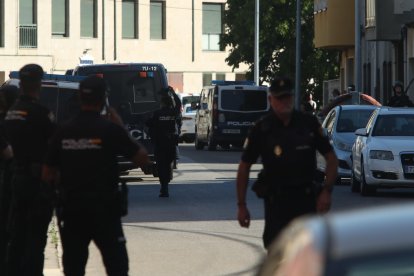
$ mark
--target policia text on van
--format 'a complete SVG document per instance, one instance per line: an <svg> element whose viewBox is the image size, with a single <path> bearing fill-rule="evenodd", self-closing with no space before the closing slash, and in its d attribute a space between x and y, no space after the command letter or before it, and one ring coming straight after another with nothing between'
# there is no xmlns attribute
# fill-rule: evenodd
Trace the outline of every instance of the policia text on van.
<svg viewBox="0 0 414 276"><path fill-rule="evenodd" d="M261 86L256 86L253 82L247 81L213 81L212 85L204 87L201 92L199 105L196 117L196 124L195 145L196 149L201 150L207 145L208 150L215 150L218 145L224 148L228 148L232 145L238 147L242 145L248 133L249 128L262 116L268 112L269 106L267 99L267 87Z"/></svg>

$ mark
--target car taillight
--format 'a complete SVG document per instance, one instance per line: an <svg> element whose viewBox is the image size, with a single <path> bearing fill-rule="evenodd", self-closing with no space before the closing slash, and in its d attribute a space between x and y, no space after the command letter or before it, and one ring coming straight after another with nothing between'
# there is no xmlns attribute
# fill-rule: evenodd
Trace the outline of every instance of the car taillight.
<svg viewBox="0 0 414 276"><path fill-rule="evenodd" d="M216 99L214 99L213 106L213 112L212 110L213 114L213 120L217 120L218 118L218 106L216 102Z"/></svg>
<svg viewBox="0 0 414 276"><path fill-rule="evenodd" d="M222 113L221 112L218 118L218 120L220 123L224 123L225 121L225 115Z"/></svg>

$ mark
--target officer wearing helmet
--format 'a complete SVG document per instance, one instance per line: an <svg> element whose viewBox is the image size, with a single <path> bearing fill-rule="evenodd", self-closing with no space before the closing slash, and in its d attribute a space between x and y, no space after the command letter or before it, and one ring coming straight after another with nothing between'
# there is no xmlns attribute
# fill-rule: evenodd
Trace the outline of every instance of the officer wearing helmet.
<svg viewBox="0 0 414 276"><path fill-rule="evenodd" d="M393 95L389 100L386 105L392 107L413 107L414 105L407 95L404 92L403 82L398 81L397 80L393 86Z"/></svg>
<svg viewBox="0 0 414 276"><path fill-rule="evenodd" d="M304 214L320 212L324 213L330 209L331 199L331 193L337 174L337 158L327 138L323 136L321 126L315 116L294 110L293 105L293 86L290 78L278 77L271 82L268 98L272 111L256 123L251 130L246 140L237 175L238 220L241 227L249 227L250 221L250 215L247 207L246 196L248 181L251 165L255 163L260 155L264 167L252 189L264 200L265 226L263 236L264 247L268 248L271 242L288 223L296 217ZM324 188L318 194L313 183L316 169L316 150L322 154L326 161L326 178Z"/></svg>

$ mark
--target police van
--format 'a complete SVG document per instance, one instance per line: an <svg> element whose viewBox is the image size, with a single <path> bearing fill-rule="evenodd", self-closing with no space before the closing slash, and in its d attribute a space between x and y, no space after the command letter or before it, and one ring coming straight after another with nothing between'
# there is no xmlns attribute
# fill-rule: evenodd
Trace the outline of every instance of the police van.
<svg viewBox="0 0 414 276"><path fill-rule="evenodd" d="M53 114L57 123L63 122L68 120L79 112L80 108L78 94L79 82L86 77L78 77L53 74L44 74L41 84L42 89L41 89L39 97L39 102L48 108ZM9 79L2 85L12 85L18 87L20 82L19 77L19 71L12 71L9 75Z"/></svg>
<svg viewBox="0 0 414 276"><path fill-rule="evenodd" d="M231 145L237 147L242 146L250 128L257 120L268 112L270 107L267 98L267 87L255 85L252 81L212 81L212 85L203 87L200 95L200 99L196 116L195 131L195 149L202 150L206 145L208 150L215 150L219 146L224 149L228 149Z"/></svg>
<svg viewBox="0 0 414 276"><path fill-rule="evenodd" d="M167 71L165 67L159 63L113 63L111 64L96 64L77 66L72 73L75 76L83 76L96 75L102 77L106 82L108 89L108 103L118 112L131 136L145 146L151 159L154 160L153 151L154 153L153 145L150 139L146 123L153 115L154 111L160 108L160 100L163 95L171 95L168 88ZM154 173L153 166L142 167L145 174L149 174ZM126 160L123 163L131 165L131 169L134 168L133 163Z"/></svg>

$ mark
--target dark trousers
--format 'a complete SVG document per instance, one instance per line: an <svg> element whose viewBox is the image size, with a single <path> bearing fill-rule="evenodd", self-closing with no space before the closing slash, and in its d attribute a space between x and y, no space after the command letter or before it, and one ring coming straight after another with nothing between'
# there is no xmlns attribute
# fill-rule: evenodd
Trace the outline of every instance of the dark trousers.
<svg viewBox="0 0 414 276"><path fill-rule="evenodd" d="M63 217L58 217L59 221L59 228L62 242L63 252L63 264L65 276L81 276L85 275L85 268L88 257L88 247L90 242L94 241L101 253L106 270L108 276L124 276L128 275L128 257L126 247L126 243L122 228L121 220L119 216L111 215L103 211L101 214L82 213L67 215Z"/></svg>
<svg viewBox="0 0 414 276"><path fill-rule="evenodd" d="M163 146L159 145L155 150L155 158L157 165L159 179L162 187L167 189L168 185L172 178L172 170L173 162L175 158L175 152L176 148L175 145L171 144L168 148L168 146Z"/></svg>
<svg viewBox="0 0 414 276"><path fill-rule="evenodd" d="M53 210L50 198L47 198L40 190L40 181L25 175L16 175L12 181L12 199L10 209L10 214L8 220L8 227L9 239L6 257L6 276L39 276L43 275L44 258L44 251L47 241L47 233Z"/></svg>
<svg viewBox="0 0 414 276"><path fill-rule="evenodd" d="M269 247L271 243L288 224L294 219L302 215L316 213L316 198L312 191L308 194L301 191L299 193L291 192L281 195L268 197L264 199L265 220L265 224L263 236L263 240L265 248Z"/></svg>
<svg viewBox="0 0 414 276"><path fill-rule="evenodd" d="M0 164L0 275L5 275L5 264L7 245L9 239L8 234L7 227L10 207L11 199L11 170L10 165L11 161L2 161Z"/></svg>

